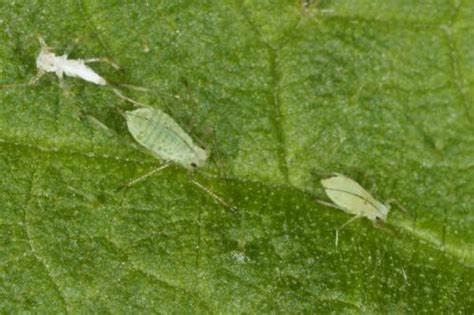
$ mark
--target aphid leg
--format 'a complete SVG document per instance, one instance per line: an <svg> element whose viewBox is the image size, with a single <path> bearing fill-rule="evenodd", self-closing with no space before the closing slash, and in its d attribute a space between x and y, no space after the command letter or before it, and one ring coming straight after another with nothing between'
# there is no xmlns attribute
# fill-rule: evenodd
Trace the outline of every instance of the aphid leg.
<svg viewBox="0 0 474 315"><path fill-rule="evenodd" d="M126 96L117 89L116 88L112 88L112 91L120 98L137 106L142 107L148 107L148 105L141 103L130 98Z"/></svg>
<svg viewBox="0 0 474 315"><path fill-rule="evenodd" d="M61 71L57 71L55 72L58 78L59 84L60 86L63 90L65 97L68 97L72 95L72 94L69 89L65 81L63 76L63 72Z"/></svg>
<svg viewBox="0 0 474 315"><path fill-rule="evenodd" d="M79 38L76 38L73 42L68 45L63 54L63 55L67 57L74 49L75 47L79 42Z"/></svg>
<svg viewBox="0 0 474 315"><path fill-rule="evenodd" d="M207 193L216 201L232 212L237 212L238 210L238 208L230 205L221 197L219 196L208 188L204 186L203 185L192 178L190 178L190 181L195 185Z"/></svg>
<svg viewBox="0 0 474 315"><path fill-rule="evenodd" d="M86 63L101 62L109 63L107 64L111 65L114 69L119 70L120 68L121 67L110 59L111 58L105 57L101 57L99 58L90 58L82 60Z"/></svg>
<svg viewBox="0 0 474 315"><path fill-rule="evenodd" d="M379 229L385 232L392 234L394 234L394 232L393 231L382 226L383 222L377 221L372 221L372 223L374 227L375 228Z"/></svg>
<svg viewBox="0 0 474 315"><path fill-rule="evenodd" d="M392 198L392 199L387 200L386 203L387 204L389 205L394 204L401 210L406 213L408 213L407 209L397 200Z"/></svg>
<svg viewBox="0 0 474 315"><path fill-rule="evenodd" d="M60 87L64 89L67 88L66 84L64 80L63 73L62 71L57 71L56 74L57 75Z"/></svg>
<svg viewBox="0 0 474 315"><path fill-rule="evenodd" d="M322 205L334 208L341 210L346 211L346 209L342 207L336 205L332 203L317 199L316 198L316 202Z"/></svg>
<svg viewBox="0 0 474 315"><path fill-rule="evenodd" d="M338 228L336 230L336 235L335 244L336 248L338 247L339 233L340 229L341 230L348 225L354 221L362 217L358 215L355 215Z"/></svg>
<svg viewBox="0 0 474 315"><path fill-rule="evenodd" d="M38 37L38 39L42 50L49 50L49 48L46 43L44 39L40 34Z"/></svg>
<svg viewBox="0 0 474 315"><path fill-rule="evenodd" d="M32 78L31 78L27 84L28 85L33 85L37 83L37 81L41 79L45 73L43 70L39 70L36 75Z"/></svg>
<svg viewBox="0 0 474 315"><path fill-rule="evenodd" d="M130 181L126 184L120 187L120 189L125 189L130 187L140 182L162 170L170 166L170 164L165 164L141 176Z"/></svg>
<svg viewBox="0 0 474 315"><path fill-rule="evenodd" d="M215 128L212 128L212 143L213 149L210 151L214 151L213 155L216 166L220 173L224 175L224 177L227 177L226 170L224 163L224 160L219 147L218 144ZM200 144L202 148L203 147L205 146Z"/></svg>
<svg viewBox="0 0 474 315"><path fill-rule="evenodd" d="M109 58L105 57L101 57L99 58L93 58L83 59L84 64L85 63L100 62L104 62L110 64L113 68L117 70L121 68L114 62ZM63 56L67 57L79 42L79 38L77 38L70 44L69 44L65 51L64 50ZM48 49L43 39L41 37L40 42L40 43L43 49Z"/></svg>
<svg viewBox="0 0 474 315"><path fill-rule="evenodd" d="M137 143L130 140L126 138L120 137L116 131L108 126L103 122L93 116L89 114L85 111L80 111L78 114L79 119L85 123L90 127L96 130L103 132L108 136L117 140L122 143L126 146L129 146L135 149L140 150L144 150ZM118 108L119 113L122 115L124 114Z"/></svg>
<svg viewBox="0 0 474 315"><path fill-rule="evenodd" d="M24 86L30 86L34 85L42 78L45 73L44 71L40 70L39 70L35 76L31 78L28 82L24 83L16 83L1 85L0 87L2 88L6 88Z"/></svg>
<svg viewBox="0 0 474 315"><path fill-rule="evenodd" d="M401 268L402 274L406 284L408 284L408 278L406 273L403 267L403 265Z"/></svg>

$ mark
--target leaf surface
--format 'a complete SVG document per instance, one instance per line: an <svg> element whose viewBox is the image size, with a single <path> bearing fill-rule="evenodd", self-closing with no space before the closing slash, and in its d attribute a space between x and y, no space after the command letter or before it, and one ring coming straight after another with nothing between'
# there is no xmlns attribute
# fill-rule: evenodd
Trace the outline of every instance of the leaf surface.
<svg viewBox="0 0 474 315"><path fill-rule="evenodd" d="M155 1L77 1L8 1L0 4L0 173L0 262L0 311L9 312L84 313L88 312L247 313L472 313L474 309L474 179L474 5L468 1ZM116 188L156 167L161 163L134 145L119 111L130 107L109 89L66 76L64 89L60 87L54 74L48 74L32 87L14 85L31 79L36 73L35 59L39 51L38 34L60 55L72 43L70 58L108 57L121 66L120 72L100 63L90 66L113 84L129 84L149 88L149 92L122 89L126 95L169 113L192 137L213 151L208 167L195 175L197 179L240 209L232 214L191 183L186 171L176 167L169 168L124 191ZM314 199L326 199L318 181L334 171L352 177L381 201L395 198L408 209L407 214L392 208L387 223L378 229L365 219L350 224L339 234L339 247L335 248L335 229L352 217L342 211L318 205Z"/></svg>

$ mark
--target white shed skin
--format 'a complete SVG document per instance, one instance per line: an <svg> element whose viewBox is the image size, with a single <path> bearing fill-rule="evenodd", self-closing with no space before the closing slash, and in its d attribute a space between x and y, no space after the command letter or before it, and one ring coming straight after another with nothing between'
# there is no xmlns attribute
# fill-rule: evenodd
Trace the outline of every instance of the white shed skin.
<svg viewBox="0 0 474 315"><path fill-rule="evenodd" d="M96 73L96 72L86 65L87 62L93 62L102 60L97 58L87 59L69 59L67 54L57 56L53 53L49 51L49 49L42 38L40 38L41 50L36 60L36 65L39 71L39 73L35 81L45 73L48 72L54 72L61 81L64 75L79 78L97 85L105 85L107 84L106 80Z"/></svg>

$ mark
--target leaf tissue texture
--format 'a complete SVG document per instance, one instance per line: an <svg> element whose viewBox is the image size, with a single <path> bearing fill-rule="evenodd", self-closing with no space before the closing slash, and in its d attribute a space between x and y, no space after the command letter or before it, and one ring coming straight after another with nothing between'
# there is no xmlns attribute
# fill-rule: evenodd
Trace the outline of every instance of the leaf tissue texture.
<svg viewBox="0 0 474 315"><path fill-rule="evenodd" d="M466 0L254 1L92 1L13 0L0 3L0 313L158 313L195 314L317 313L474 314L474 2ZM156 168L161 162L135 145L119 112L132 108L109 89L66 76L62 87L52 72L31 86L21 85L35 76L40 34L59 56L70 46L69 58L107 57L121 66L118 71L106 64L94 63L89 66L113 85L127 84L148 88L148 92L122 87L123 94L166 112L199 143L211 151L210 165L192 176L240 210L233 214L191 183L188 172L175 165L125 190L122 185ZM375 226L365 218L355 221L339 232L339 246L335 247L335 230L352 217L347 213L315 203L316 199L327 200L319 181L334 172L342 173L357 181L379 200L397 199L407 210L406 214L393 206L386 223Z"/></svg>

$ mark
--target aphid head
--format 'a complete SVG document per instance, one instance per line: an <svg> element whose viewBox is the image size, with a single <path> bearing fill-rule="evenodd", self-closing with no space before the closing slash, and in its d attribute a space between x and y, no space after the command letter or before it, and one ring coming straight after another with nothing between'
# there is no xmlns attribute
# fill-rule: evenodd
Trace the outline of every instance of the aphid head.
<svg viewBox="0 0 474 315"><path fill-rule="evenodd" d="M52 72L56 71L56 64L55 55L46 50L42 49L36 60L36 62L37 68L46 72Z"/></svg>
<svg viewBox="0 0 474 315"><path fill-rule="evenodd" d="M38 39L40 43L41 49L36 61L37 68L46 72L52 72L56 70L55 55L55 54L50 52L49 49L44 40L43 37L39 36Z"/></svg>
<svg viewBox="0 0 474 315"><path fill-rule="evenodd" d="M200 148L198 149L200 150L195 150L195 155L194 159L190 161L188 169L189 168L190 170L194 170L203 166L204 166L209 156L209 152L207 150Z"/></svg>
<svg viewBox="0 0 474 315"><path fill-rule="evenodd" d="M378 208L379 212L376 214L375 219L378 221L384 221L384 223L387 219L388 213L390 209L390 205L386 204L381 204Z"/></svg>

